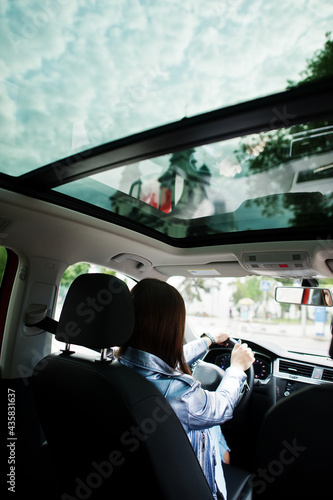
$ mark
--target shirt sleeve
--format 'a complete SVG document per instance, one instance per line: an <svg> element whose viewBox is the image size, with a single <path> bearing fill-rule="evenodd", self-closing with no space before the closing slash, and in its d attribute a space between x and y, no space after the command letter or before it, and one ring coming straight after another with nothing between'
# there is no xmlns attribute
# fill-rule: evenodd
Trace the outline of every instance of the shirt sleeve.
<svg viewBox="0 0 333 500"><path fill-rule="evenodd" d="M188 391L184 392L182 398L182 403L187 406L187 420L186 424L189 429L202 429L211 427L215 425L220 424L232 418L233 412L240 395L241 388L246 378L246 374L238 368L230 367L226 371L222 380L216 391L209 391L202 389L199 382L195 382Z"/></svg>
<svg viewBox="0 0 333 500"><path fill-rule="evenodd" d="M189 365L193 363L198 359L203 357L206 353L208 350L208 343L203 339L205 338L201 338L192 341L184 345L183 352L184 350L184 356L186 361Z"/></svg>

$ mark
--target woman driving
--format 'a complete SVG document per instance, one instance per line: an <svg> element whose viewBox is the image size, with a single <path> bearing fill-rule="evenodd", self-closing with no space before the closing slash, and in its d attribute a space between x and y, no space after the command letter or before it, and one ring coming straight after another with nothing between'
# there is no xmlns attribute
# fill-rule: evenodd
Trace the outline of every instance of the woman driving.
<svg viewBox="0 0 333 500"><path fill-rule="evenodd" d="M131 290L135 312L135 324L133 333L129 341L120 348L118 356L122 363L134 369L154 384L170 404L184 427L215 498L227 498L227 494L219 450L219 440L221 436L220 424L232 418L234 408L239 398L241 389L246 377L245 371L253 364L254 358L252 351L246 344L236 344L231 355L231 363L216 391L208 391L201 388L201 383L192 377L189 365L198 359L203 357L212 343L211 335L195 340L184 345L185 319L186 315L184 301L178 291L170 285L156 279L143 279ZM224 332L213 336L216 343L224 343L230 336Z"/></svg>

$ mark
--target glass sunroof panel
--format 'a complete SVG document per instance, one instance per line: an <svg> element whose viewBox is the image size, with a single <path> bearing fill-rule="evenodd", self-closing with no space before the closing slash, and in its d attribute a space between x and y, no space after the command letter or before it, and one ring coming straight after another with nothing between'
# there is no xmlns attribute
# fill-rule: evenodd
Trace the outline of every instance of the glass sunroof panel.
<svg viewBox="0 0 333 500"><path fill-rule="evenodd" d="M0 122L1 172L17 176L58 160L108 142L181 119L284 90L292 82L318 78L331 73L333 68L319 54L332 52L332 39L326 36L333 26L333 4L331 0L310 0L267 2L263 0L181 0L169 2L158 0L95 2L89 0L53 1L27 0L3 2L0 11L1 30L0 35Z"/></svg>
<svg viewBox="0 0 333 500"><path fill-rule="evenodd" d="M133 222L173 238L184 239L191 237L256 230L302 227L318 227L332 224L333 202L333 122L307 124L219 142L123 166L57 187L56 191L127 218Z"/></svg>

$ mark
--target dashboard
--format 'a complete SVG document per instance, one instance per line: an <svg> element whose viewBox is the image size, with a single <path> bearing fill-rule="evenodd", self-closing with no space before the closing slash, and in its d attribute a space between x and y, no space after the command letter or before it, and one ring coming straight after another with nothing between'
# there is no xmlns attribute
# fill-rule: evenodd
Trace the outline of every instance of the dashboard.
<svg viewBox="0 0 333 500"><path fill-rule="evenodd" d="M259 353L254 352L255 357L255 361L253 365L254 369L254 378L257 380L267 380L270 375L271 375L272 371L272 363L271 359L267 356ZM225 353L216 357L215 364L220 367L225 371L230 365L231 353Z"/></svg>
<svg viewBox="0 0 333 500"><path fill-rule="evenodd" d="M258 440L266 415L275 405L287 400L300 390L322 384L333 384L333 360L327 357L288 351L273 343L260 341L260 344L246 339L245 341L253 351L255 356L253 390L245 405L238 404L234 409L232 418L222 424L222 431L232 451L234 463L241 467L246 468L253 459L253 452L256 448ZM216 365L225 370L230 366L231 351L234 345L220 345L214 344L206 354L203 360Z"/></svg>
<svg viewBox="0 0 333 500"><path fill-rule="evenodd" d="M288 397L295 391L313 384L333 383L333 360L324 356L317 356L287 351L279 347L272 344L259 344L246 340L247 344L251 347L255 355L254 370L254 388L253 393L267 398L266 406L268 408L274 405L279 399ZM215 345L209 350L204 359L206 361L215 364L224 370L230 366L231 350L232 346L228 347Z"/></svg>

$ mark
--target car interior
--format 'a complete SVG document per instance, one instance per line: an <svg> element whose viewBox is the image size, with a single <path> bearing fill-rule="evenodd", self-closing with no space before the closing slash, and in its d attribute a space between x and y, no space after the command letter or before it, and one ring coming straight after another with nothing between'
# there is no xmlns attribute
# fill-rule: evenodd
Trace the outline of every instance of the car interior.
<svg viewBox="0 0 333 500"><path fill-rule="evenodd" d="M56 500L125 498L206 500L214 498L184 430L171 406L154 385L117 359L117 349L130 338L135 320L130 290L141 279L154 278L173 284L185 298L187 313L185 343L193 341L206 331L226 331L231 337L223 344L213 344L202 359L190 366L192 374L207 391L215 391L230 363L231 350L238 340L248 344L256 355L232 418L220 426L230 449L231 464L223 464L229 500L326 498L331 488L333 388L333 235L333 43L330 32L333 15L331 3L324 1L319 10L314 0L291 6L289 2L207 2L122 2L54 1L43 4L30 0L25 4L5 4L0 15L4 25L1 92L0 235L0 352L2 495Z"/></svg>

